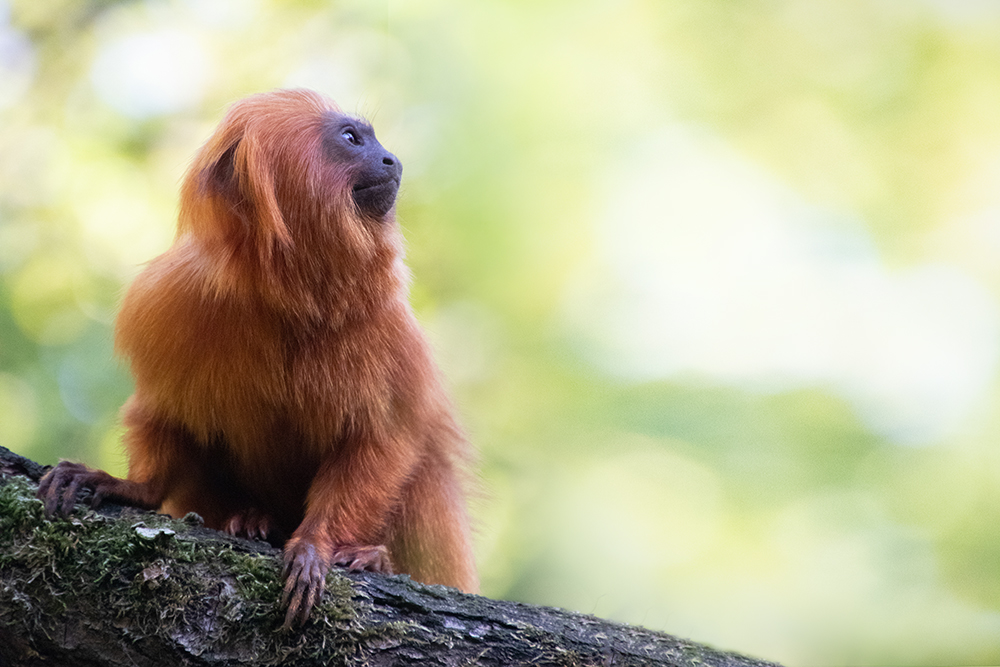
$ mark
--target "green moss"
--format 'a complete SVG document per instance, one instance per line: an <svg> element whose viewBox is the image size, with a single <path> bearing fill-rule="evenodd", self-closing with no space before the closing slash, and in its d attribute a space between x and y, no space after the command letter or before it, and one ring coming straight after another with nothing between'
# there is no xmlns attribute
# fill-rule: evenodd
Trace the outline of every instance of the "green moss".
<svg viewBox="0 0 1000 667"><path fill-rule="evenodd" d="M7 483L0 486L0 545L6 546L16 536L22 534L35 526L43 517L42 503L34 498L36 487L23 477L11 477Z"/></svg>
<svg viewBox="0 0 1000 667"><path fill-rule="evenodd" d="M0 569L3 579L15 585L0 588L0 624L27 623L35 632L52 633L60 616L70 607L83 610L92 622L127 625L130 636L173 635L194 623L198 635L209 634L210 646L197 648L251 658L256 665L295 664L298 658L320 658L334 665L358 656L366 643L406 633L401 624L387 624L376 631L363 630L357 618L366 611L366 602L356 596L351 581L334 570L327 578L327 592L304 629L289 634L278 631L283 619L278 603L281 594L280 563L273 552L257 553L236 543L193 535L190 522L128 509L114 519L88 510L50 521L45 519L41 502L35 498L36 487L23 477L0 479Z"/></svg>

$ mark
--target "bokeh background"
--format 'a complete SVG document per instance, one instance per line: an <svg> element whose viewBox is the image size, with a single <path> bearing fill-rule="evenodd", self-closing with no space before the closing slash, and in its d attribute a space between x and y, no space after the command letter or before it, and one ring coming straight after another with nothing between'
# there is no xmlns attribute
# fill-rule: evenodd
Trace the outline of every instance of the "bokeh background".
<svg viewBox="0 0 1000 667"><path fill-rule="evenodd" d="M0 444L48 464L67 456L123 473L116 411L130 392L130 379L112 355L111 325L123 287L172 238L178 183L188 162L233 100L252 92L288 86L315 87L374 123L381 139L405 164L399 212L415 277L412 301L431 335L480 459L484 492L475 505L485 595L580 610L796 665L954 665L1000 663L1000 35L1000 4L991 0L409 0L366 1L192 0L157 1L0 0Z"/></svg>

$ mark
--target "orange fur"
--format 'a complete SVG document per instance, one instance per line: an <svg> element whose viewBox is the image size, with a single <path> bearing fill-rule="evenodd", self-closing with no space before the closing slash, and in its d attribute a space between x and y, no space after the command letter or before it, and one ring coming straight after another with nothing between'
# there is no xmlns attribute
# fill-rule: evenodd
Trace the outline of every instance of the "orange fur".
<svg viewBox="0 0 1000 667"><path fill-rule="evenodd" d="M366 216L351 197L357 169L330 157L330 119L347 119L331 101L309 91L280 91L248 97L232 107L214 135L199 152L182 185L178 233L172 248L152 261L129 288L116 323L116 350L130 362L136 391L122 409L129 466L127 481L65 461L50 474L40 491L50 513L68 510L64 498L80 486L93 486L97 502L106 497L179 516L196 511L210 527L279 541L285 538L287 626L304 620L323 587L322 578L330 564L403 572L420 581L477 591L461 478L468 447L452 415L428 347L409 306L401 237L392 211Z"/></svg>

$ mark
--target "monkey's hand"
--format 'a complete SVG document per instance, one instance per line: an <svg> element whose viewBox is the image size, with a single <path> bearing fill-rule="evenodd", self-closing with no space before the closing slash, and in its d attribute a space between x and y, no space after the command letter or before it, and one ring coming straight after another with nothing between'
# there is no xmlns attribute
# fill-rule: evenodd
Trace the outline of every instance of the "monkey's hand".
<svg viewBox="0 0 1000 667"><path fill-rule="evenodd" d="M280 605L287 608L282 631L287 631L298 625L304 624L312 608L319 600L325 588L325 576L329 569L329 563L318 554L315 545L307 541L297 541L293 538L285 547L283 556L284 562L283 576L285 583Z"/></svg>
<svg viewBox="0 0 1000 667"><path fill-rule="evenodd" d="M82 488L91 489L93 493L89 501L90 507L98 507L105 497L118 495L122 481L103 471L90 468L82 464L62 460L58 465L47 473L40 482L37 495L44 503L45 515L50 518L56 515L67 516L73 509L78 491Z"/></svg>
<svg viewBox="0 0 1000 667"><path fill-rule="evenodd" d="M297 541L293 538L285 547L283 576L285 583L281 603L287 610L282 630L289 630L304 623L325 590L325 577L332 563L353 570L363 570L391 574L393 569L385 546L356 546L344 545L334 548L330 558L326 560L320 556L315 545L307 541Z"/></svg>

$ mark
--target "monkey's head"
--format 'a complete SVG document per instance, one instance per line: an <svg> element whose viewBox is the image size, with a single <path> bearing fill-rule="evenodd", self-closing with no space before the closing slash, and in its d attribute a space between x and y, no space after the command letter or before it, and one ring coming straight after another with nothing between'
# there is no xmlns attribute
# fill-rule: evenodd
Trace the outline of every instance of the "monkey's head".
<svg viewBox="0 0 1000 667"><path fill-rule="evenodd" d="M391 266L402 254L395 218L395 204L402 172L401 162L378 142L370 123L343 113L331 100L308 90L281 90L248 97L232 105L220 126L198 154L183 184L178 238L190 235L222 265L216 272L215 289L228 291L247 285L272 292L283 291L277 300L315 301L318 295L343 284L369 280L371 273Z"/></svg>
<svg viewBox="0 0 1000 667"><path fill-rule="evenodd" d="M394 206L400 182L402 168L398 159L382 147L375 135L373 128L367 122L336 112L329 112L322 131L324 152L334 164L349 166L352 197L360 215L376 219L382 219Z"/></svg>

